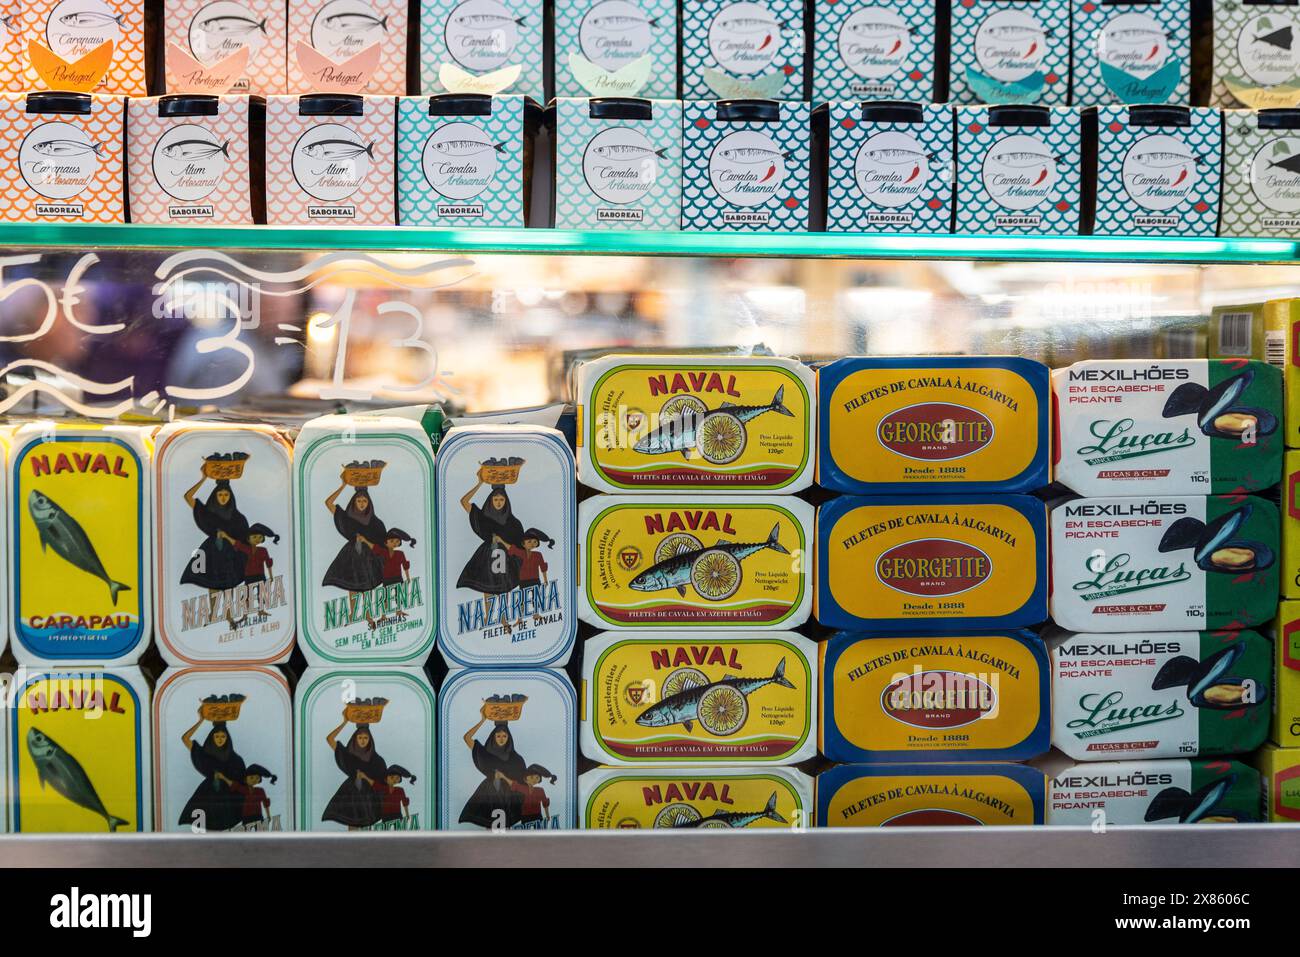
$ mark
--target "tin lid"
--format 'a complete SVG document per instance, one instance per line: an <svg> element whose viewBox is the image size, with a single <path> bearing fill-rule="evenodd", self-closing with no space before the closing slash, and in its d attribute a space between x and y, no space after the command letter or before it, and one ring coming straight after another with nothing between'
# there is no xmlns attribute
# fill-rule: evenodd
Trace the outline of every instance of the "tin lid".
<svg viewBox="0 0 1300 957"><path fill-rule="evenodd" d="M157 114L161 117L216 116L219 110L219 97L211 95L183 94L170 94L159 97L157 104Z"/></svg>
<svg viewBox="0 0 1300 957"><path fill-rule="evenodd" d="M28 94L26 100L26 112L30 114L72 114L89 115L92 111L92 98L90 94L69 92L34 92Z"/></svg>
<svg viewBox="0 0 1300 957"><path fill-rule="evenodd" d="M1129 107L1129 125L1134 126L1172 126L1187 127L1191 125L1191 111L1189 107L1176 105L1136 105Z"/></svg>
<svg viewBox="0 0 1300 957"><path fill-rule="evenodd" d="M428 110L429 116L492 116L492 96L485 94L461 93L446 93L429 96Z"/></svg>
<svg viewBox="0 0 1300 957"><path fill-rule="evenodd" d="M724 122L753 122L774 123L780 121L780 103L774 100L752 99L719 100L716 105L716 120Z"/></svg>
<svg viewBox="0 0 1300 957"><path fill-rule="evenodd" d="M351 94L327 93L325 94L307 94L299 97L299 116L346 116L359 117L364 115L364 96Z"/></svg>
<svg viewBox="0 0 1300 957"><path fill-rule="evenodd" d="M631 98L613 97L611 98L594 98L589 101L589 115L591 119L653 120L653 108L650 100L641 98Z"/></svg>
<svg viewBox="0 0 1300 957"><path fill-rule="evenodd" d="M1300 129L1300 108L1267 108L1256 111L1257 129Z"/></svg>
<svg viewBox="0 0 1300 957"><path fill-rule="evenodd" d="M1050 112L1049 107L1030 105L1003 105L988 107L988 123L989 127L1012 126L1040 126L1045 127L1051 125Z"/></svg>
<svg viewBox="0 0 1300 957"><path fill-rule="evenodd" d="M864 101L861 105L861 119L866 122L892 122L918 124L924 122L924 108L922 104L900 101Z"/></svg>

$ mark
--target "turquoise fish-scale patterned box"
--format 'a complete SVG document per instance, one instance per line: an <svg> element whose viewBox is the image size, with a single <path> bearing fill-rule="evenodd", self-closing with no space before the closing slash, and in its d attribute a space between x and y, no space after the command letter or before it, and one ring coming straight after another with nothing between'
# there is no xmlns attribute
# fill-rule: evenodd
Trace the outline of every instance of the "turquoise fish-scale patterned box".
<svg viewBox="0 0 1300 957"><path fill-rule="evenodd" d="M678 74L677 43L677 5L675 0L554 0L554 90L556 97L612 96L640 96L653 99L676 99Z"/></svg>
<svg viewBox="0 0 1300 957"><path fill-rule="evenodd" d="M682 0L682 28L681 61L683 100L753 98L799 100L804 98L804 0Z"/></svg>
<svg viewBox="0 0 1300 957"><path fill-rule="evenodd" d="M949 99L953 104L1000 103L1066 106L1070 90L1070 0L954 0L951 13L950 78Z"/></svg>
<svg viewBox="0 0 1300 957"><path fill-rule="evenodd" d="M1293 238L1300 233L1300 127L1259 128L1261 114L1247 110L1230 110L1223 113L1224 131L1223 184L1219 235L1227 237L1264 237Z"/></svg>
<svg viewBox="0 0 1300 957"><path fill-rule="evenodd" d="M953 130L952 109L946 106L917 104L923 116L920 122L864 120L864 103L836 102L829 105L828 231L887 233L908 232L949 233L952 211Z"/></svg>
<svg viewBox="0 0 1300 957"><path fill-rule="evenodd" d="M555 227L579 229L637 229L675 231L680 228L682 196L682 110L680 102L669 100L650 101L651 119L592 118L590 100L583 98L560 98L555 101L556 152L555 175Z"/></svg>
<svg viewBox="0 0 1300 957"><path fill-rule="evenodd" d="M1081 191L1081 124L1078 112L1062 107L1046 108L1049 126L1026 124L989 126L995 112L1009 107L962 107L955 110L956 192L956 212L954 229L956 233L1078 235Z"/></svg>
<svg viewBox="0 0 1300 957"><path fill-rule="evenodd" d="M542 0L424 0L420 16L420 90L425 93L459 92L520 94L544 103L544 5ZM444 81L443 72L456 81L450 90Z"/></svg>
<svg viewBox="0 0 1300 957"><path fill-rule="evenodd" d="M436 226L524 226L525 189L523 168L525 97L501 96L491 98L491 115L429 115L429 97L398 97L397 120L397 190L398 222L407 225Z"/></svg>
<svg viewBox="0 0 1300 957"><path fill-rule="evenodd" d="M683 156L682 229L690 231L719 230L756 231L807 231L810 205L811 106L804 102L780 102L778 122L718 120L718 104L707 100L683 103Z"/></svg>
<svg viewBox="0 0 1300 957"><path fill-rule="evenodd" d="M935 0L903 0L885 5L876 0L821 0L815 4L811 72L813 101L881 99L932 102L935 98L937 13Z"/></svg>
<svg viewBox="0 0 1300 957"><path fill-rule="evenodd" d="M1073 0L1073 40L1072 103L1075 107L1113 104L1188 103L1191 49L1190 0L1158 0L1142 3L1104 3L1099 0Z"/></svg>
<svg viewBox="0 0 1300 957"><path fill-rule="evenodd" d="M1097 110L1096 211L1093 232L1098 235L1146 235L1215 236L1217 232L1221 181L1221 114L1216 108L1182 108L1190 114L1190 125L1140 125L1132 121L1154 108L1111 106Z"/></svg>

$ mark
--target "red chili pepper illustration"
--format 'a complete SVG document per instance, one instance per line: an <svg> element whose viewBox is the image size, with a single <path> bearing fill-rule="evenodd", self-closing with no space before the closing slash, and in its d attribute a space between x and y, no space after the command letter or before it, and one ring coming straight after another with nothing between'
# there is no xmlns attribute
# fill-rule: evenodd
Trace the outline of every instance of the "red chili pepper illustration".
<svg viewBox="0 0 1300 957"><path fill-rule="evenodd" d="M1033 56L1036 51L1038 47L1038 42L1034 41L1031 46L1028 50L1024 55L1023 59L1028 59Z"/></svg>
<svg viewBox="0 0 1300 957"><path fill-rule="evenodd" d="M909 183L915 179L919 175L920 171L919 165L914 167L912 172L907 179L904 184Z"/></svg>
<svg viewBox="0 0 1300 957"><path fill-rule="evenodd" d="M772 41L772 37L769 33L765 38L761 45L757 48L760 52L767 47Z"/></svg>
<svg viewBox="0 0 1300 957"><path fill-rule="evenodd" d="M769 179L775 174L776 170L775 164L773 164L759 182L765 182Z"/></svg>
<svg viewBox="0 0 1300 957"><path fill-rule="evenodd" d="M896 52L901 46L901 39L896 39L892 48L887 52L886 56L890 56Z"/></svg>
<svg viewBox="0 0 1300 957"><path fill-rule="evenodd" d="M1033 185L1036 186L1042 182L1047 177L1048 173L1047 168L1043 168L1038 177L1035 181Z"/></svg>
<svg viewBox="0 0 1300 957"><path fill-rule="evenodd" d="M1144 60L1149 61L1155 57L1160 49L1159 44L1155 44L1152 48L1149 54Z"/></svg>
<svg viewBox="0 0 1300 957"><path fill-rule="evenodd" d="M1187 176L1189 171L1185 168L1181 170L1178 176L1173 183L1172 186L1176 186L1180 184Z"/></svg>

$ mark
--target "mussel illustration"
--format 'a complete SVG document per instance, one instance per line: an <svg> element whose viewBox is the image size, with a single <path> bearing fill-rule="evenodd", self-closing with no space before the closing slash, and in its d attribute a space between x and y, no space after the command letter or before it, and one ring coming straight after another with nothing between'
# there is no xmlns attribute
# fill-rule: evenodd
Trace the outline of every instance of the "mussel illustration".
<svg viewBox="0 0 1300 957"><path fill-rule="evenodd" d="M1161 553L1191 548L1194 552L1194 562L1203 571L1227 574L1244 574L1269 568L1275 563L1275 548L1261 542L1239 539L1235 537L1251 516L1253 506L1246 504L1229 511L1208 523L1192 517L1184 517L1172 523L1162 537L1158 547Z"/></svg>
<svg viewBox="0 0 1300 957"><path fill-rule="evenodd" d="M1251 433L1255 441L1276 431L1279 417L1268 410L1237 405L1238 401L1253 382L1255 371L1249 369L1232 376L1210 389L1196 383L1185 383L1176 388L1168 397L1162 412L1164 419L1195 413L1198 427L1206 436L1240 440L1244 434Z"/></svg>
<svg viewBox="0 0 1300 957"><path fill-rule="evenodd" d="M1161 667L1152 682L1152 691L1186 686L1188 699L1194 707L1218 710L1236 710L1261 703L1267 698L1267 688L1253 680L1231 675L1230 671L1245 652L1245 643L1238 641L1203 660L1184 655L1173 657Z"/></svg>
<svg viewBox="0 0 1300 957"><path fill-rule="evenodd" d="M1237 778L1237 774L1231 774L1204 785L1191 793L1180 787L1169 787L1162 790L1155 796L1145 812L1144 818L1147 824L1175 817L1180 824L1206 823L1238 823L1255 819L1240 809L1221 809L1216 806L1232 788Z"/></svg>

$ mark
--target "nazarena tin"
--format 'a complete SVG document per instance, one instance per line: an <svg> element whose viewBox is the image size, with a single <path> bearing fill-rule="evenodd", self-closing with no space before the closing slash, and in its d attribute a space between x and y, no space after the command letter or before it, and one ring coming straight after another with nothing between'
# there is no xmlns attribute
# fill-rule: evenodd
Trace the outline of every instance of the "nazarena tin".
<svg viewBox="0 0 1300 957"><path fill-rule="evenodd" d="M734 767L707 769L682 767L678 768L596 768L579 777L580 826L585 829L752 829L799 828L813 824L813 778L791 767Z"/></svg>

